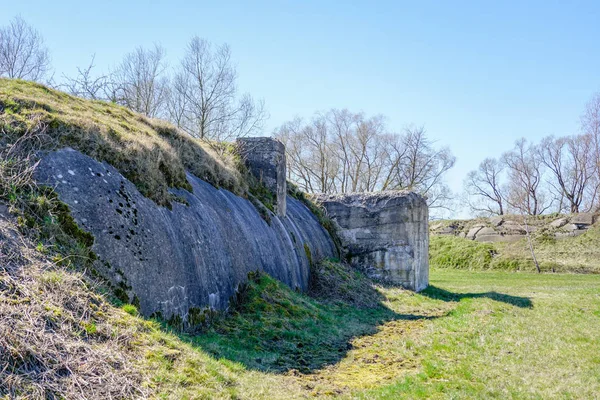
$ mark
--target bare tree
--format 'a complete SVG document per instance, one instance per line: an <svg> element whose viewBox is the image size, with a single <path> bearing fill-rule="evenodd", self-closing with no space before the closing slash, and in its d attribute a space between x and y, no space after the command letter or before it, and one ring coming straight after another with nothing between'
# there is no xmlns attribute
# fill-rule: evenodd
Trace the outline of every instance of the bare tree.
<svg viewBox="0 0 600 400"><path fill-rule="evenodd" d="M471 210L477 213L482 213L486 215L504 215L506 210L503 189L501 182L501 175L504 169L504 164L494 158L487 158L481 162L477 170L471 171L468 174L464 184Z"/></svg>
<svg viewBox="0 0 600 400"><path fill-rule="evenodd" d="M180 72L173 76L169 89L166 102L166 113L169 120L178 127L183 129L186 125L188 115L187 115L189 108L188 93L190 85L189 84L189 76Z"/></svg>
<svg viewBox="0 0 600 400"><path fill-rule="evenodd" d="M516 211L528 215L537 215L542 214L550 208L551 203L547 198L543 184L543 164L540 159L539 153L535 147L522 138L516 142L513 150L504 154L502 158L508 170L509 183L507 197L507 203Z"/></svg>
<svg viewBox="0 0 600 400"><path fill-rule="evenodd" d="M385 150L383 117L377 116L366 119L363 114L353 114L346 110L332 110L326 113L318 113L307 123L298 118L283 125L274 134L285 144L288 155L290 177L302 188L310 192L339 193L376 190L383 175L384 156Z"/></svg>
<svg viewBox="0 0 600 400"><path fill-rule="evenodd" d="M598 186L595 180L596 167L594 161L594 149L593 138L589 135L556 138L550 137L543 139L539 147L541 161L552 172L553 178L549 182L552 189L561 200L559 206L561 212L566 206L570 213L577 213L581 211L582 203L586 212L591 208L593 199L587 205L583 204L587 195L591 190L593 197L597 192ZM567 204L563 205L562 199L566 199Z"/></svg>
<svg viewBox="0 0 600 400"><path fill-rule="evenodd" d="M290 179L298 183L302 190L313 193L336 193L336 179L339 165L333 151L333 145L325 119L321 116L316 116L306 125L302 119L297 118L290 122L286 123L276 130L275 136L279 138L286 147L288 166L288 175Z"/></svg>
<svg viewBox="0 0 600 400"><path fill-rule="evenodd" d="M325 116L330 127L332 140L336 145L332 147L339 164L339 175L335 186L336 192L345 193L351 191L351 179L353 166L352 159L352 155L350 149L350 142L353 141L353 130L360 116L352 113L346 109L342 110L338 110L334 109L329 112Z"/></svg>
<svg viewBox="0 0 600 400"><path fill-rule="evenodd" d="M600 92L594 94L586 105L586 109L581 119L581 125L583 133L589 136L592 142L593 154L593 158L592 163L595 170L595 184L597 184L600 179ZM600 194L597 190L593 198L595 211L600 211Z"/></svg>
<svg viewBox="0 0 600 400"><path fill-rule="evenodd" d="M499 163L492 159L484 159L478 170L469 172L465 180L465 192L472 211L487 214L496 214L512 212L525 216L542 214L556 205L559 212L576 212L600 211L600 93L596 93L590 99L581 118L581 135L545 138L537 145L529 143L523 138L517 141L513 150L506 153L502 156ZM507 178L505 183L500 183L500 175L504 169Z"/></svg>
<svg viewBox="0 0 600 400"><path fill-rule="evenodd" d="M447 147L435 148L433 143L427 137L424 127L408 127L399 138L401 145L404 149L403 159L394 163L395 167L392 171L391 183L385 188L396 189L404 189L418 192L428 197L428 204L430 208L448 208L448 203L452 200L449 188L444 181L445 173L454 166L456 159Z"/></svg>
<svg viewBox="0 0 600 400"><path fill-rule="evenodd" d="M361 114L355 125L355 133L354 140L349 141L349 149L352 156L352 167L350 171L351 191L356 192L380 190L380 180L385 158L383 155L387 151L385 138L383 138L385 126L383 116L379 115L366 119Z"/></svg>
<svg viewBox="0 0 600 400"><path fill-rule="evenodd" d="M364 114L335 109L328 112L316 114L310 121L306 122L298 118L281 126L273 134L286 145L289 178L297 183L304 190L310 192L339 193L401 189L413 190L427 196L429 205L434 208L445 207L451 199L450 192L444 181L444 174L454 165L455 159L447 148L437 148L427 139L424 128L408 128L402 135L387 133L383 116L365 117Z"/></svg>
<svg viewBox="0 0 600 400"><path fill-rule="evenodd" d="M504 154L502 158L508 169L508 177L509 177L507 202L514 212L522 215L523 219L523 226L525 231L530 252L538 274L541 270L535 252L534 246L528 221L528 216L543 214L551 205L547 201L542 184L543 176L542 163L539 156L540 152L534 145L528 144L525 138L516 141L515 146L513 150Z"/></svg>
<svg viewBox="0 0 600 400"><path fill-rule="evenodd" d="M153 49L146 49L139 47L126 55L121 63L113 74L116 87L117 102L135 111L150 117L157 117L163 112L167 99L169 82L165 75L166 67L165 59L166 53L162 47L155 45Z"/></svg>
<svg viewBox="0 0 600 400"><path fill-rule="evenodd" d="M41 35L35 29L30 26L18 15L6 26L0 28L0 76L11 78L39 81L45 78L50 69L50 58L48 50Z"/></svg>
<svg viewBox="0 0 600 400"><path fill-rule="evenodd" d="M84 68L77 67L77 75L74 77L70 77L63 74L64 83L58 87L76 96L96 100L107 100L116 101L116 93L112 90L115 86L111 74L96 76L92 74L95 67L95 55L93 55L89 65Z"/></svg>
<svg viewBox="0 0 600 400"><path fill-rule="evenodd" d="M234 137L244 136L257 132L262 128L267 115L265 111L263 101L254 101L250 95L246 94L238 97L236 84L237 74L231 63L231 52L229 46L224 45L214 48L209 42L198 37L193 37L189 44L174 86L169 103L170 118L193 137L224 140Z"/></svg>

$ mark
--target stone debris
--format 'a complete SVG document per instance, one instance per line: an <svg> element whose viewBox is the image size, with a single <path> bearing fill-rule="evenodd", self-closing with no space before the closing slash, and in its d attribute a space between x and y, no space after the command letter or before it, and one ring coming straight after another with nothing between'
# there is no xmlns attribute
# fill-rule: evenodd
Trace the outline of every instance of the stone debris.
<svg viewBox="0 0 600 400"><path fill-rule="evenodd" d="M567 224L568 223L568 219L565 217L561 218L556 219L558 220L552 221L549 225L553 228L560 228Z"/></svg>
<svg viewBox="0 0 600 400"><path fill-rule="evenodd" d="M472 240L474 240L476 236L481 229L483 229L483 226L481 225L477 225L470 229L466 234L466 238Z"/></svg>
<svg viewBox="0 0 600 400"><path fill-rule="evenodd" d="M479 221L473 224L469 221L453 221L450 225L439 222L431 227L430 232L434 235L451 235L481 242L512 242L520 240L526 235L526 231L522 216L514 216L508 215L492 217L483 222ZM531 234L541 231L551 233L556 239L578 236L586 232L589 227L597 220L594 213L581 213L577 214L559 216L554 219L544 219L528 218L528 229Z"/></svg>
<svg viewBox="0 0 600 400"><path fill-rule="evenodd" d="M575 214L570 220L571 224L582 225L592 225L594 222L594 214L592 213L578 213L580 214Z"/></svg>
<svg viewBox="0 0 600 400"><path fill-rule="evenodd" d="M490 223L493 227L497 227L501 225L504 221L504 218L501 216L490 217Z"/></svg>

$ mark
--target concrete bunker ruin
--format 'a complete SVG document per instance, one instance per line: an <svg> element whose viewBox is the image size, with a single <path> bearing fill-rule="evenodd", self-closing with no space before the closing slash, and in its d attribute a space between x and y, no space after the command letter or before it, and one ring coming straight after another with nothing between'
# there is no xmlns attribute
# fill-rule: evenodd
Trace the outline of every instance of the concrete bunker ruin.
<svg viewBox="0 0 600 400"><path fill-rule="evenodd" d="M428 207L424 198L415 193L402 191L388 191L376 193L355 193L339 195L319 195L314 198L324 207L327 215L334 221L341 244L341 254L353 266L364 271L370 277L393 284L397 284L414 291L420 291L427 287L429 274L428 249L429 244ZM277 215L285 215L286 205L286 181L285 148L282 143L272 138L238 138L238 148L249 170L277 196Z"/></svg>
<svg viewBox="0 0 600 400"><path fill-rule="evenodd" d="M428 207L424 198L412 192L393 191L374 193L358 193L338 195L321 195L316 198L327 211L327 215L334 221L342 246L343 257L354 267L362 270L370 277L381 281L399 285L414 291L420 291L428 287L429 271L428 249L429 245L428 214Z"/></svg>
<svg viewBox="0 0 600 400"><path fill-rule="evenodd" d="M185 322L194 311L208 309L227 309L229 300L240 284L246 281L249 273L260 269L295 289L307 290L311 263L338 255L333 240L306 205L286 194L285 148L282 143L272 138L245 138L238 140L237 145L247 167L274 195L277 209L266 220L251 202L224 189L218 189L188 172L187 179L193 190L170 189L178 200L169 208L158 205L141 194L135 185L109 164L95 160L75 150L66 148L48 153L42 158L36 173L36 181L54 188L80 227L94 235L93 251L98 256L94 268L122 293L126 301L137 302L143 315L159 313L166 318L179 317ZM353 266L365 270L369 276L417 290L425 288L428 282L427 250L428 246L427 207L422 197L412 193L388 192L376 194L356 194L341 196L323 196L319 199L336 225L344 256Z"/></svg>

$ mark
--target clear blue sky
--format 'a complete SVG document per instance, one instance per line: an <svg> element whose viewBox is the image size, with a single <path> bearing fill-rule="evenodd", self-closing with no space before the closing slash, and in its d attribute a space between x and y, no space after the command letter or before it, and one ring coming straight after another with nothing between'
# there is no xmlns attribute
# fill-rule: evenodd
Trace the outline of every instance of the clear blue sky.
<svg viewBox="0 0 600 400"><path fill-rule="evenodd" d="M453 190L461 190L464 175L487 156L496 156L511 147L515 139L523 136L535 140L550 134L561 135L576 133L584 105L593 93L600 90L600 2L534 1L422 1L275 1L271 2L183 1L64 1L0 0L0 25L19 13L43 34L50 49L57 74L72 73L77 65L85 66L94 52L98 66L116 65L123 55L139 45L150 46L156 41L166 48L172 64L180 57L190 37L198 35L216 43L230 43L238 69L240 89L265 100L271 116L265 133L296 115L308 117L316 111L335 107L386 115L390 128L399 130L407 124L425 125L430 137L442 145L448 145L459 160L448 178Z"/></svg>

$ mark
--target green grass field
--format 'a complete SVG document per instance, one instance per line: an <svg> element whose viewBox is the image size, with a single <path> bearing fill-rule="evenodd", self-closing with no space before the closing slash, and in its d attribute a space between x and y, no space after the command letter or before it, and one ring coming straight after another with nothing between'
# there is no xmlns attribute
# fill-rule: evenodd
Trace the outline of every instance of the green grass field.
<svg viewBox="0 0 600 400"><path fill-rule="evenodd" d="M412 338L400 338L398 345L405 347L407 342L412 344L404 355L418 364L414 373L407 373L394 383L354 394L361 398L562 398L599 398L600 389L600 277L592 275L563 275L493 272L474 272L433 270L431 279L432 287L422 295L414 295L417 310L428 309L440 304L427 296L451 301L445 304L450 309L439 318L426 322L419 333ZM407 307L397 301L392 307Z"/></svg>
<svg viewBox="0 0 600 400"><path fill-rule="evenodd" d="M432 270L431 287L419 295L397 288L378 288L382 307L358 309L341 302L332 303L292 292L267 277L259 277L249 290L249 306L214 324L212 331L193 337L178 336L174 340L189 349L154 369L157 393L160 398L299 398L357 398L361 399L438 398L592 399L600 396L600 275L590 275ZM219 368L228 370L229 382L221 388L198 391L207 375L197 374L199 381L186 376L184 385L177 384L190 353L203 357L209 356Z"/></svg>

